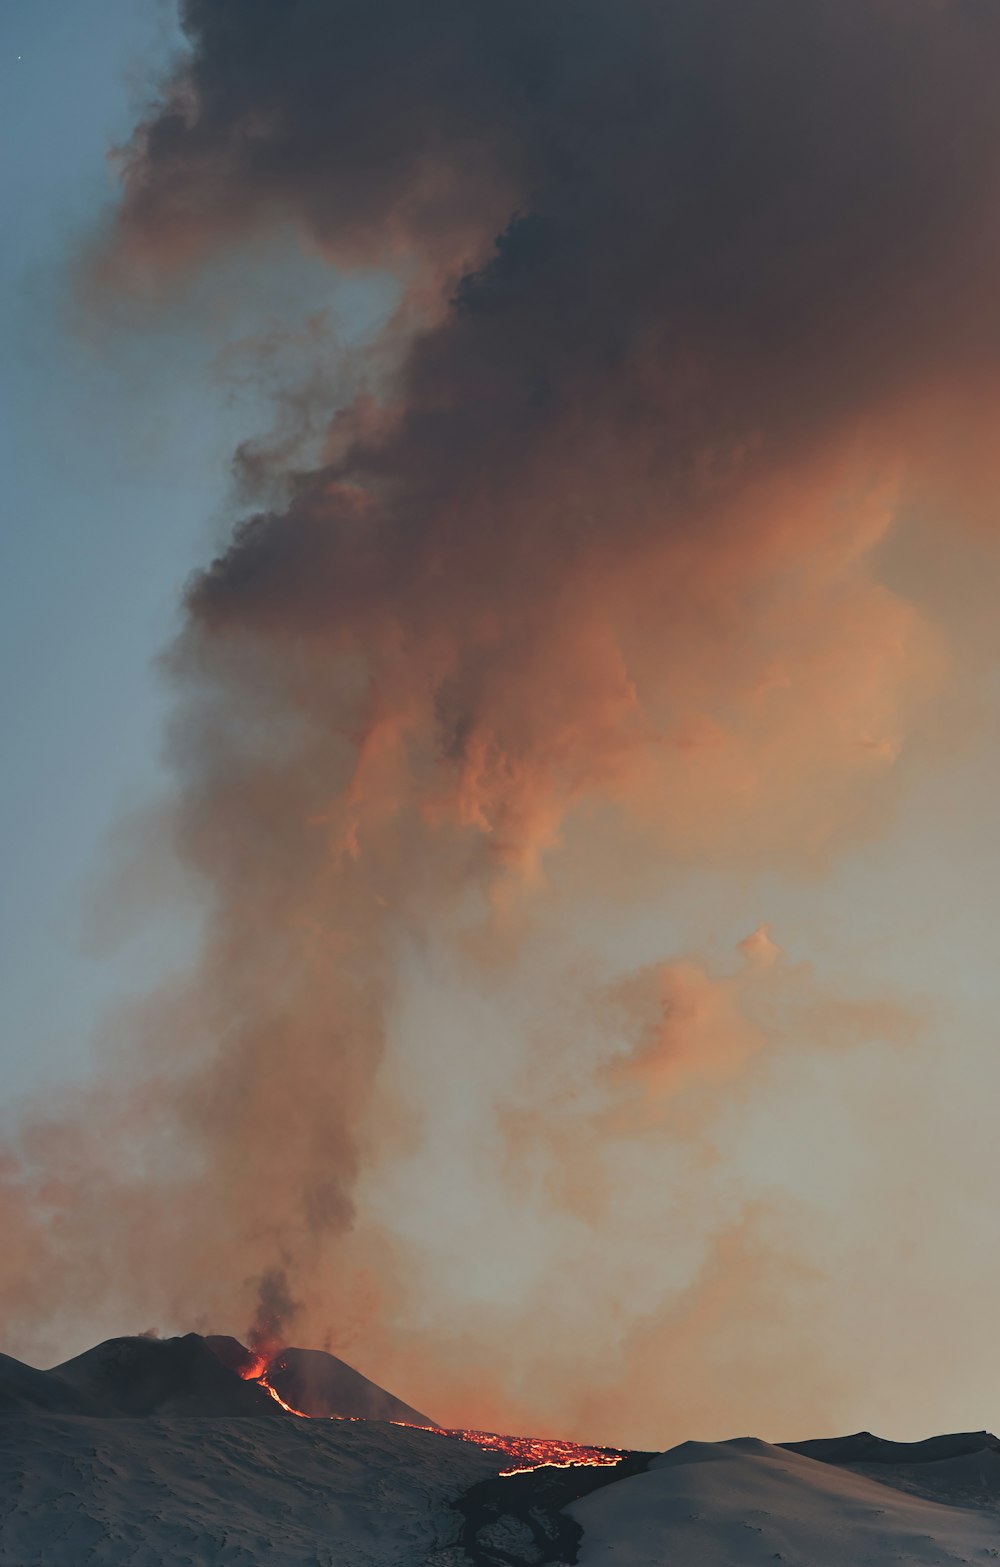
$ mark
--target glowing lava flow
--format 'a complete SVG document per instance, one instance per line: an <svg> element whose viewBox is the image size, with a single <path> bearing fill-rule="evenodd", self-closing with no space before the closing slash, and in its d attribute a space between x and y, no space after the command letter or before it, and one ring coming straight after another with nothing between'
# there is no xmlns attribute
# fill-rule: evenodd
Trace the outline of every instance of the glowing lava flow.
<svg viewBox="0 0 1000 1567"><path fill-rule="evenodd" d="M563 1440L511 1436L475 1430L441 1428L410 1425L404 1422L391 1422L407 1428L423 1430L471 1443L485 1450L503 1453L512 1460L511 1466L499 1471L500 1476L505 1477L546 1467L567 1468L578 1466L610 1467L620 1463L624 1454L618 1449L586 1446Z"/></svg>
<svg viewBox="0 0 1000 1567"><path fill-rule="evenodd" d="M267 1374L269 1363L262 1355L254 1355L244 1366L239 1368L239 1374L244 1381L252 1382L262 1387L275 1402L288 1413L304 1418L310 1418L305 1412L295 1408L285 1401L269 1381Z"/></svg>
<svg viewBox="0 0 1000 1567"><path fill-rule="evenodd" d="M562 1440L511 1436L476 1430L418 1425L394 1420L390 1423L405 1429L419 1430L473 1444L484 1450L505 1454L511 1461L510 1466L498 1471L501 1478L547 1467L568 1468L579 1466L611 1467L620 1463L624 1454L618 1449L582 1445ZM330 1416L311 1416L284 1400L268 1379L269 1362L256 1354L239 1372L243 1380L256 1383L286 1412L304 1419L321 1419L352 1420L358 1417Z"/></svg>
<svg viewBox="0 0 1000 1567"><path fill-rule="evenodd" d="M255 1379L278 1405L287 1412L302 1418L311 1418L303 1411L296 1409L285 1401L268 1380L266 1374Z"/></svg>

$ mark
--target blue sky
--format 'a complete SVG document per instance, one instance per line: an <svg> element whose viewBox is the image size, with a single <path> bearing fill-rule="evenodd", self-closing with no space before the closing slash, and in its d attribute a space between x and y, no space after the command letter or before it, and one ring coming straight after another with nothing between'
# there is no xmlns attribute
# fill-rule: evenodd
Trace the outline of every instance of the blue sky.
<svg viewBox="0 0 1000 1567"><path fill-rule="evenodd" d="M0 787L3 857L0 899L0 993L3 997L3 1058L7 1101L57 1075L76 1076L88 1062L95 1027L109 1001L142 989L184 949L185 932L175 913L135 938L108 940L99 920L101 880L126 820L149 804L166 784L160 751L168 698L155 662L177 628L182 584L226 531L230 456L238 440L268 421L252 386L235 389L219 367L223 349L275 321L301 331L312 310L341 302L340 330L359 330L385 307L385 288L377 279L340 284L318 260L244 256L236 274L210 274L189 303L187 328L128 304L124 331L113 301L82 305L78 272L116 194L108 151L124 141L181 40L165 0L7 0L2 21L1 164L7 239L0 259L0 320L5 510L0 547L0 719L4 740Z"/></svg>
<svg viewBox="0 0 1000 1567"><path fill-rule="evenodd" d="M4 825L0 952L6 1089L11 1095L54 1067L77 1068L102 999L116 989L122 975L87 951L85 894L115 817L156 786L162 698L150 661L175 624L178 588L190 568L208 497L219 494L218 436L146 375L134 399L99 334L86 340L75 317L71 263L114 191L106 150L126 135L147 80L163 65L173 44L170 8L151 0L44 0L13 0L3 8L2 169L6 239L0 263L5 501L0 579L0 684L4 761L0 777L0 818Z"/></svg>

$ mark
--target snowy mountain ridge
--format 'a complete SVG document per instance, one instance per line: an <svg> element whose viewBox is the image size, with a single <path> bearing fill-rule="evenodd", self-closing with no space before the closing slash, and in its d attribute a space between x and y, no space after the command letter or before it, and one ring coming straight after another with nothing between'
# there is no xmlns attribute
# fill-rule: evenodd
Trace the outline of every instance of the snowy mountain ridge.
<svg viewBox="0 0 1000 1567"><path fill-rule="evenodd" d="M192 1335L173 1340L115 1339L46 1372L0 1355L0 1567L357 1567L563 1567L764 1567L931 1567L1000 1562L1000 1442L988 1432L961 1433L912 1444L889 1442L869 1434L776 1446L748 1437L719 1443L687 1442L659 1454L622 1453L603 1466L574 1463L510 1472L506 1456L419 1420L400 1425L369 1418L304 1418L286 1412L261 1384L238 1374L205 1339ZM303 1350L316 1399L359 1398L400 1402L335 1358Z"/></svg>

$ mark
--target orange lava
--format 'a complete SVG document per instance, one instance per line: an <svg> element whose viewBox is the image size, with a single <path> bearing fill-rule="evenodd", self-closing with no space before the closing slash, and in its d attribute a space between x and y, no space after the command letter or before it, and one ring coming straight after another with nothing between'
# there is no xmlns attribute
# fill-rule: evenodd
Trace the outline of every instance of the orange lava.
<svg viewBox="0 0 1000 1567"><path fill-rule="evenodd" d="M624 1453L617 1449L582 1445L563 1440L511 1436L477 1430L416 1425L408 1422L395 1421L390 1423L406 1429L420 1430L470 1443L488 1451L502 1453L512 1460L510 1466L499 1470L499 1476L506 1477L546 1467L567 1468L578 1466L610 1467L620 1463ZM285 1412L301 1418L357 1419L357 1417L325 1416L311 1416L287 1403L268 1380L268 1364L262 1356L256 1356L239 1371L242 1379L258 1383Z"/></svg>
<svg viewBox="0 0 1000 1567"><path fill-rule="evenodd" d="M295 1408L285 1401L267 1379L265 1374L256 1379L274 1401L287 1412L302 1418L311 1418L302 1411Z"/></svg>
<svg viewBox="0 0 1000 1567"><path fill-rule="evenodd" d="M236 1368L241 1378L247 1381L256 1381L262 1378L267 1368L267 1361L262 1355L254 1354L245 1364Z"/></svg>
<svg viewBox="0 0 1000 1567"><path fill-rule="evenodd" d="M285 1401L269 1381L267 1374L269 1363L262 1355L255 1354L245 1365L239 1368L239 1374L243 1380L255 1383L264 1389L277 1404L288 1413L304 1418L310 1418L305 1412L295 1408Z"/></svg>
<svg viewBox="0 0 1000 1567"><path fill-rule="evenodd" d="M412 1429L425 1430L474 1444L485 1450L503 1453L512 1460L511 1465L498 1472L504 1477L546 1467L568 1468L578 1466L610 1467L620 1463L624 1453L616 1449L582 1445L564 1440L512 1436L475 1430L412 1426L404 1422L391 1422Z"/></svg>

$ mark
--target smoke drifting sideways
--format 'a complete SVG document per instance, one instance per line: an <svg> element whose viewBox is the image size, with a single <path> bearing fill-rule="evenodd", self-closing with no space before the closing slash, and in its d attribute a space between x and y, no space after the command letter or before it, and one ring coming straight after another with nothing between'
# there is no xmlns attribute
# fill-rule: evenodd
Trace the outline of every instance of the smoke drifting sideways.
<svg viewBox="0 0 1000 1567"><path fill-rule="evenodd" d="M383 344L395 369L330 420L319 464L280 476L288 502L248 516L187 592L185 630L169 658L176 689L174 842L203 883L209 908L198 971L148 1004L125 1064L93 1084L83 1107L29 1115L5 1166L3 1328L17 1353L57 1301L231 1332L268 1312L255 1280L279 1280L307 1340L408 1282L388 1235L358 1208L359 1180L420 1133L381 1075L405 945L433 940L464 970L516 973L529 937L559 924L562 870L590 900L629 900L628 876L609 873L615 855L671 863L821 868L840 846L878 829L892 803L901 751L948 675L947 631L879 578L879 552L908 504L929 503L979 528L995 467L988 437L997 406L1000 285L1000 11L966 0L508 0L502 5L451 0L188 0L181 9L190 47L122 156L122 199L97 268L99 286L141 286L183 317L185 281L264 234L286 233L339 268L389 268L404 292ZM646 1079L658 1106L695 1079L720 1093L760 1051L710 1010L689 1058L673 1059L675 1027L641 1031L632 1059L594 1066L592 1135L620 1135ZM399 1390L458 1417L427 1380ZM702 984L686 961L666 970L673 992ZM397 1304L394 1342L422 1342ZM518 1342L527 1364L540 1349L526 1327ZM490 1423L484 1406L461 1409L463 1423ZM580 1070L567 1040L562 1075ZM484 1072L471 1046L462 1070Z"/></svg>

